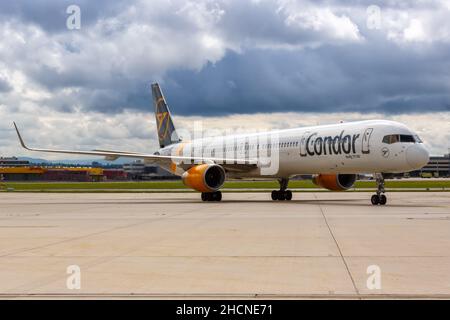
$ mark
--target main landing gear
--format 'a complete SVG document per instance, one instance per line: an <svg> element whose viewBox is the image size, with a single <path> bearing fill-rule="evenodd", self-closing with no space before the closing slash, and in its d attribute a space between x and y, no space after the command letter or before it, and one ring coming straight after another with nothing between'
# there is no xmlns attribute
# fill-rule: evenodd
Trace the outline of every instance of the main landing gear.
<svg viewBox="0 0 450 320"><path fill-rule="evenodd" d="M371 201L372 205L385 205L387 201L387 199L385 195L384 196L385 191L384 184L384 178L382 174L381 173L380 173L373 174L377 184L377 189L376 194L371 197Z"/></svg>
<svg viewBox="0 0 450 320"><path fill-rule="evenodd" d="M214 192L202 192L201 197L202 201L221 201L222 199L222 195L221 191L218 191Z"/></svg>
<svg viewBox="0 0 450 320"><path fill-rule="evenodd" d="M276 201L277 200L283 201L284 200L288 200L288 201L292 199L292 193L290 190L286 190L288 186L289 179L285 178L283 178L278 180L280 185L280 190L276 190L272 191L271 196L272 200Z"/></svg>

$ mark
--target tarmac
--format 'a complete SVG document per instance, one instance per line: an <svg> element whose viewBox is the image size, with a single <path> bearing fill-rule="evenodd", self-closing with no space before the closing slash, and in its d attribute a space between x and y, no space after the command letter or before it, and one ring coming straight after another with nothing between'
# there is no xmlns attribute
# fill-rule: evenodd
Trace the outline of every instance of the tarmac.
<svg viewBox="0 0 450 320"><path fill-rule="evenodd" d="M372 207L369 192L334 193L330 192L295 192L292 201L273 202L268 193L223 193L223 202L201 202L199 193L0 193L0 299L27 298L257 298L318 299L450 298L450 192L388 192L388 205Z"/></svg>

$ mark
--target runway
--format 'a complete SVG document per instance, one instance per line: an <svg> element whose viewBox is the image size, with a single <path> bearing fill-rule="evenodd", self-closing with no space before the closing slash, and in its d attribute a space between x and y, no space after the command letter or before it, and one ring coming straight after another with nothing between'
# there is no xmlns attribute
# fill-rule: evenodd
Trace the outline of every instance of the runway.
<svg viewBox="0 0 450 320"><path fill-rule="evenodd" d="M401 298L450 298L450 192L388 192L388 206L372 206L369 199L372 193L360 192L339 193L325 192L294 193L292 202L272 202L268 193L224 193L222 202L201 202L197 193L0 193L0 298L68 297L91 298L113 298L120 297L143 298ZM80 289L69 289L67 267L76 264L80 269ZM375 282L366 283L373 274L374 266L380 269Z"/></svg>

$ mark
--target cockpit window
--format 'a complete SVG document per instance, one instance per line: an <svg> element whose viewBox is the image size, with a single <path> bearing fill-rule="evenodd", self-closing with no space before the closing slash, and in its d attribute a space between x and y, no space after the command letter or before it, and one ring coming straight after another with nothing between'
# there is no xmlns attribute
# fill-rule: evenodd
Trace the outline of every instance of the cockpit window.
<svg viewBox="0 0 450 320"><path fill-rule="evenodd" d="M400 142L409 143L415 143L415 140L413 136L411 135L400 135Z"/></svg>
<svg viewBox="0 0 450 320"><path fill-rule="evenodd" d="M399 135L386 135L388 136L384 136L383 141L383 143L390 144L392 144L400 141L400 139Z"/></svg>
<svg viewBox="0 0 450 320"><path fill-rule="evenodd" d="M416 142L419 143L423 143L423 142L418 135L415 135L414 137Z"/></svg>
<svg viewBox="0 0 450 320"><path fill-rule="evenodd" d="M382 142L387 144L391 144L399 142L406 143L422 143L422 142L418 136L408 135L401 135L395 134L393 135L387 135L383 138Z"/></svg>

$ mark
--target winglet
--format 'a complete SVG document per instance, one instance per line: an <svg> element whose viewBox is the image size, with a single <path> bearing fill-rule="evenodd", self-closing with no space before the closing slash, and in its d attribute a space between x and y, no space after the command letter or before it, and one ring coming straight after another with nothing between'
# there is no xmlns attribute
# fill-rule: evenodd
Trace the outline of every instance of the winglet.
<svg viewBox="0 0 450 320"><path fill-rule="evenodd" d="M29 149L25 144L22 138L17 126L15 122L13 122L14 126L16 131L21 144L23 148L28 149Z"/></svg>

